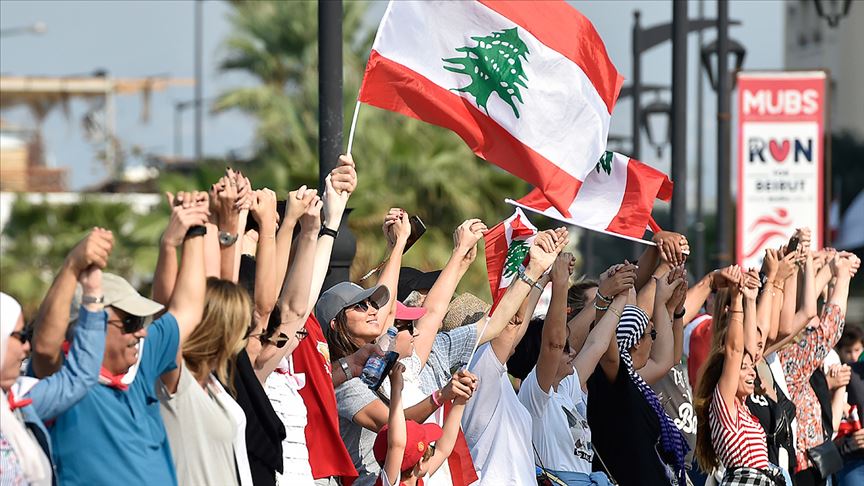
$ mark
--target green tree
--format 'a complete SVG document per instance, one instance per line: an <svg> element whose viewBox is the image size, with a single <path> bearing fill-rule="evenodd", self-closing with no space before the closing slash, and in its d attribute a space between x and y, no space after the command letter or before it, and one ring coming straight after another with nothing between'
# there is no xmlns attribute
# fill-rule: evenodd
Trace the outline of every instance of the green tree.
<svg viewBox="0 0 864 486"><path fill-rule="evenodd" d="M465 53L465 57L442 59L448 63L455 64L460 67L443 66L450 71L471 76L471 84L454 90L460 92L467 92L474 96L478 105L488 112L487 103L491 94L495 93L511 107L516 117L520 116L513 97L523 104L520 87L527 88L527 78L522 65L523 61L527 61L528 48L518 35L517 27L492 33L488 36L481 36L470 37L478 44L471 47L467 46L456 48L457 52Z"/></svg>
<svg viewBox="0 0 864 486"><path fill-rule="evenodd" d="M529 190L525 183L473 155L463 141L450 131L390 112L363 105L359 118L353 152L358 167L359 185L349 204L354 210L348 220L359 242L351 276L358 277L377 264L384 256L386 246L380 229L384 215L390 207L398 206L420 216L428 226L428 232L406 256L404 264L426 269L441 268L452 251L451 233L465 218L478 217L491 226L514 210L502 202L505 197L521 197ZM257 78L259 85L227 91L220 96L214 107L215 111L240 110L257 120L257 151L249 176L256 188L266 185L281 193L304 184L317 185L318 143L317 2L283 2L233 1L229 19L234 30L224 43L225 51L221 65L224 71L240 71ZM374 25L364 24L366 4L362 2L344 2L343 53L345 134L349 124L374 34ZM465 281L465 289L489 296L482 252Z"/></svg>

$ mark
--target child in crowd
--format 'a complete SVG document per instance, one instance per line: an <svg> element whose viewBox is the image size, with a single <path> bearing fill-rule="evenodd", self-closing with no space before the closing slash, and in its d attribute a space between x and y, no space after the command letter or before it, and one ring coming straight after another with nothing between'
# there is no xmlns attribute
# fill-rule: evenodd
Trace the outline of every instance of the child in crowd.
<svg viewBox="0 0 864 486"><path fill-rule="evenodd" d="M445 420L443 429L436 424L419 424L411 419L406 422L402 402L403 374L405 366L397 362L389 376L391 388L388 423L379 431L373 447L375 458L382 467L376 486L411 486L423 484L423 478L433 475L445 462L453 450L459 430L463 413L467 400L459 395L453 402L453 406ZM470 374L473 381L472 392L477 383L476 377Z"/></svg>

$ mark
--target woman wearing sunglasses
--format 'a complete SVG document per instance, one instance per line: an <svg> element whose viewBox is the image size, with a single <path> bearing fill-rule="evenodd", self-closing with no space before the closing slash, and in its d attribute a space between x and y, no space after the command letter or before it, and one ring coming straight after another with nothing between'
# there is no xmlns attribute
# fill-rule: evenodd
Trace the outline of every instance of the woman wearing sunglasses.
<svg viewBox="0 0 864 486"><path fill-rule="evenodd" d="M222 384L232 387L230 361L244 346L252 316L252 302L246 291L236 283L211 277L207 280L206 301L202 320L184 344L176 372L162 375L162 386L159 390L160 407L176 468L178 485L213 484L233 484L252 485L252 480L245 444L246 415Z"/></svg>

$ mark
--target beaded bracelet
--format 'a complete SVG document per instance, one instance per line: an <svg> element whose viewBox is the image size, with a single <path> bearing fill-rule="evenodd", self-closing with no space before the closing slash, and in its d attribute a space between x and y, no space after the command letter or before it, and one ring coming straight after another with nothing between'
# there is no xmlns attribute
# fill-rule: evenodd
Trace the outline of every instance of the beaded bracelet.
<svg viewBox="0 0 864 486"><path fill-rule="evenodd" d="M599 290L596 293L596 297L608 304L612 304L613 300L603 295L602 294Z"/></svg>
<svg viewBox="0 0 864 486"><path fill-rule="evenodd" d="M596 310L599 311L606 311L609 309L609 305L611 304L606 304L606 306L604 307L599 306L596 301L595 301L593 305Z"/></svg>

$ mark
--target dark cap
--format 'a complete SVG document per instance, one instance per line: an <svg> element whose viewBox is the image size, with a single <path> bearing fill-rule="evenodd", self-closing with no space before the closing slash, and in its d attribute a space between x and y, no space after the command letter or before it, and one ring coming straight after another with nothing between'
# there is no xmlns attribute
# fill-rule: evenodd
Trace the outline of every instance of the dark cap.
<svg viewBox="0 0 864 486"><path fill-rule="evenodd" d="M412 267L402 267L400 270L400 275L398 283L397 300L404 302L404 301L412 291L419 290L426 290L431 289L441 272L440 270L429 272L424 272Z"/></svg>

